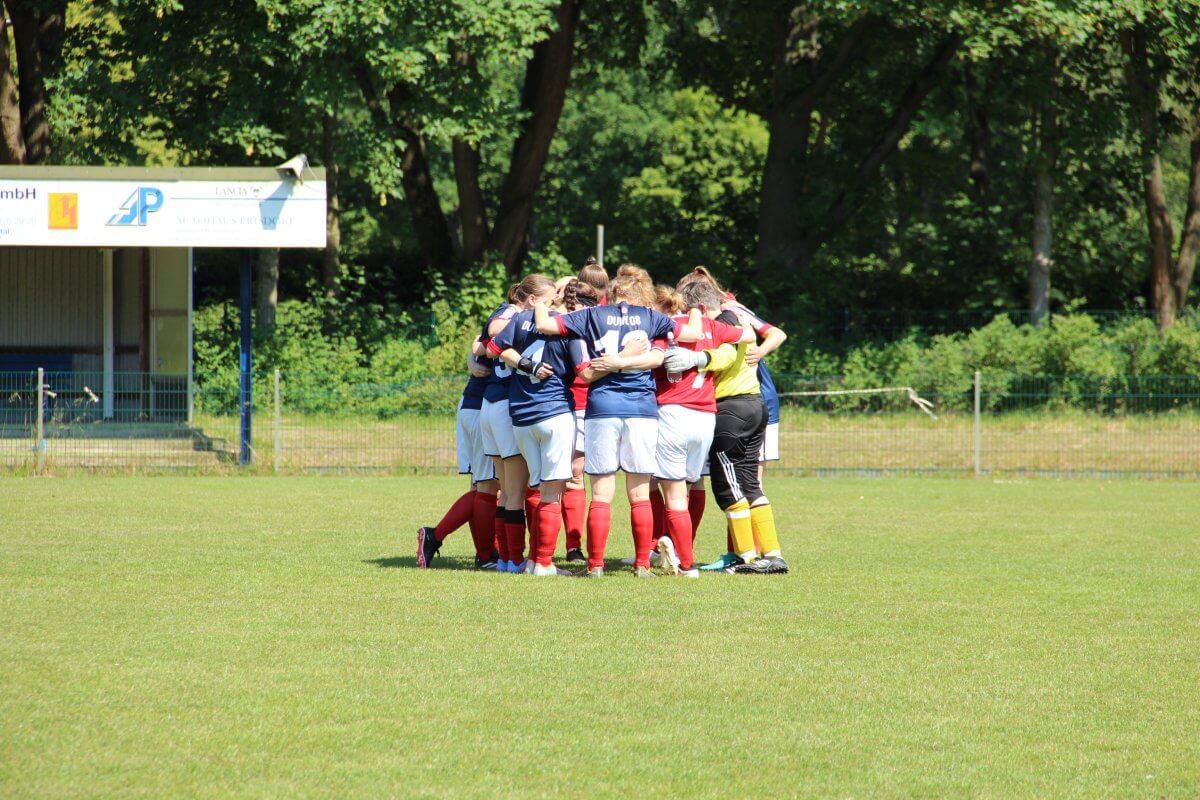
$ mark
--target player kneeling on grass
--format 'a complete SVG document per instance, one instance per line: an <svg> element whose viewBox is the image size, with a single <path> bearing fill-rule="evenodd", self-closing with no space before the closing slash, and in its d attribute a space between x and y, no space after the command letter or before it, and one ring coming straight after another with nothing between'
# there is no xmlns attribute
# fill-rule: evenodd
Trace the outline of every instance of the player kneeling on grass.
<svg viewBox="0 0 1200 800"><path fill-rule="evenodd" d="M677 371L660 368L655 370L659 421L655 476L664 496L666 534L659 539L660 566L671 574L681 574L686 577L700 577L695 564L693 544L695 536L689 505L689 487L699 483L713 440L717 408L714 385L714 374L693 368ZM726 324L704 316L701 320L703 331L700 341L678 345L683 349L700 352L727 344L749 341L753 336L743 328ZM672 318L681 325L688 317L678 314ZM687 298L680 298L680 306L687 307ZM704 313L703 306L694 306Z"/></svg>
<svg viewBox="0 0 1200 800"><path fill-rule="evenodd" d="M615 491L617 469L625 470L635 550L635 575L650 577L649 556L653 538L653 520L649 500L649 481L654 470L658 420L654 383L650 370L661 364L667 336L673 335L680 341L697 341L701 335L699 315L688 325L680 326L665 315L646 306L652 301L643 281L620 273L610 286L609 304L552 317L543 305L534 306L537 329L548 336L567 336L585 341L590 362L578 365L580 369L590 369L599 376L590 384L585 419L585 470L591 479L592 495L587 526L588 574L598 578L604 575L604 555L611 526L611 504ZM627 356L620 353L625 347L638 341L657 345L641 355Z"/></svg>
<svg viewBox="0 0 1200 800"><path fill-rule="evenodd" d="M538 576L561 574L552 563L562 521L562 500L567 481L571 479L576 421L572 406L569 378L574 374L567 341L556 337L552 339L537 332L533 311L522 311L489 344L489 351L515 369L515 374L509 385L509 404L516 442L528 466L530 486L540 486L540 495L536 523L530 529L537 531L537 537L531 548L532 574Z"/></svg>
<svg viewBox="0 0 1200 800"><path fill-rule="evenodd" d="M675 348L663 359L666 369L673 372L696 368L714 373L717 404L716 427L709 459L710 475L714 496L727 517L735 551L722 565L725 572L737 574L763 574L786 573L789 569L782 557L771 507L762 491L758 475L758 461L767 419L767 410L760 393L755 369L745 361L746 342L734 346L729 344L701 352ZM720 312L721 297L711 286L697 281L682 288L682 293L690 306L703 307L708 318L732 324L738 320L731 312Z"/></svg>

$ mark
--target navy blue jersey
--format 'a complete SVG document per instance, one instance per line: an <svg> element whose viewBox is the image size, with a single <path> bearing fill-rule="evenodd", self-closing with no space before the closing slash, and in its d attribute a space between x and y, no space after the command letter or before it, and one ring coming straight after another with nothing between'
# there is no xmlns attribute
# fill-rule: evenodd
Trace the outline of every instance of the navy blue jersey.
<svg viewBox="0 0 1200 800"><path fill-rule="evenodd" d="M517 314L505 329L494 338L490 349L496 354L510 348L535 362L545 362L554 370L554 374L543 380L515 372L509 382L510 412L514 426L522 427L566 413L572 413L573 407L570 387L574 377L574 364L570 354L571 342L558 337L547 337L537 332L533 310Z"/></svg>
<svg viewBox="0 0 1200 800"><path fill-rule="evenodd" d="M498 402L508 399L508 383L513 371L506 363L499 359L493 359L492 364L492 375L487 379L483 399L489 402ZM506 303L496 309L489 317L483 326L482 337L486 343L491 338L488 333L491 323L497 319L510 320L518 311L516 306Z"/></svg>
<svg viewBox="0 0 1200 800"><path fill-rule="evenodd" d="M561 334L583 340L587 347L589 359L605 355L615 355L639 337L652 344L674 334L676 323L667 316L655 310L621 302L616 304L582 309L557 317ZM653 374L649 369L643 371L611 373L593 382L589 387L586 416L591 418L620 417L657 418L658 411Z"/></svg>
<svg viewBox="0 0 1200 800"><path fill-rule="evenodd" d="M481 409L488 378L478 378L473 375L470 376L462 394L461 408L477 410ZM489 359L472 356L472 360L490 368L490 363Z"/></svg>
<svg viewBox="0 0 1200 800"><path fill-rule="evenodd" d="M758 364L758 376L761 394L768 410L768 424L776 424L780 422L780 398L772 377L764 361L760 360Z"/></svg>
<svg viewBox="0 0 1200 800"><path fill-rule="evenodd" d="M762 396L768 410L768 424L775 424L780 422L780 401L777 389L765 362L760 360L757 372ZM731 310L741 319L749 323L758 335L760 342L774 326L752 312L742 304L735 301L723 303L723 308Z"/></svg>

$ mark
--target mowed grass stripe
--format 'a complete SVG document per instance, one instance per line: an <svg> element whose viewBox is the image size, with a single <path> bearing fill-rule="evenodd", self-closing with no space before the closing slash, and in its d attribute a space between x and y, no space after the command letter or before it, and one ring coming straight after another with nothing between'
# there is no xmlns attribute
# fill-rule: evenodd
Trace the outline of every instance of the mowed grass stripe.
<svg viewBox="0 0 1200 800"><path fill-rule="evenodd" d="M0 795L7 796L595 796L1196 796L1200 788L1200 507L1193 483L999 482L948 479L768 480L793 573L787 577L636 581L619 569L601 582L470 573L470 536L457 532L429 572L411 568L415 526L434 521L463 487L459 478L10 478L0 490ZM698 552L711 557L724 544L720 517L710 508ZM628 523L619 503L610 558L629 551Z"/></svg>

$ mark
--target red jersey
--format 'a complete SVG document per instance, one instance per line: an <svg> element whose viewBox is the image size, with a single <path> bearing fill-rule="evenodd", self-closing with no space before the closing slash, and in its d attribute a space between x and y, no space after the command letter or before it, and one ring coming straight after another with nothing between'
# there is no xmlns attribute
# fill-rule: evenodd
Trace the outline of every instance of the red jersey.
<svg viewBox="0 0 1200 800"><path fill-rule="evenodd" d="M713 373L692 369L684 373L668 375L665 368L654 369L658 405L679 405L702 412L717 413L715 395ZM681 347L696 351L710 350L727 343L737 344L741 339L744 329L702 317L703 333L700 341L689 343L677 343ZM678 316L673 319L678 323L677 328L688 320L686 316Z"/></svg>

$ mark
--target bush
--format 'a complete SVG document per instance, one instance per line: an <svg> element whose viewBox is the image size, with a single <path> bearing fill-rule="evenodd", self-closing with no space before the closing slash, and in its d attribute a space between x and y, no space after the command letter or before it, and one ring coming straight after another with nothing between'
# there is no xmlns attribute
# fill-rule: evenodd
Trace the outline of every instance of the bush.
<svg viewBox="0 0 1200 800"><path fill-rule="evenodd" d="M1200 317L1187 315L1163 335L1149 318L1127 318L1105 328L1088 315L1069 308L1041 327L1017 326L1004 314L970 333L924 336L914 331L893 342L859 344L842 356L814 349L787 348L769 359L782 390L822 388L872 389L908 385L935 401L939 409L970 410L974 370L982 370L986 409L1057 406L1099 411L1176 408L1191 401L1167 398L1195 384L1197 379L1160 376L1194 376L1200 363ZM273 370L283 371L285 404L293 411L328 414L371 413L384 417L415 411L447 413L455 408L465 379L465 358L481 322L503 297L505 279L502 265L482 266L457 288L440 284L431 307L415 311L374 309L372 314L343 310L328 301L280 303L275 330L255 332L255 405L270 407ZM237 313L231 304L203 307L196 314L195 353L198 409L215 413L235 413L238 406ZM805 402L813 408L890 410L907 407L909 401L901 394L846 395Z"/></svg>

